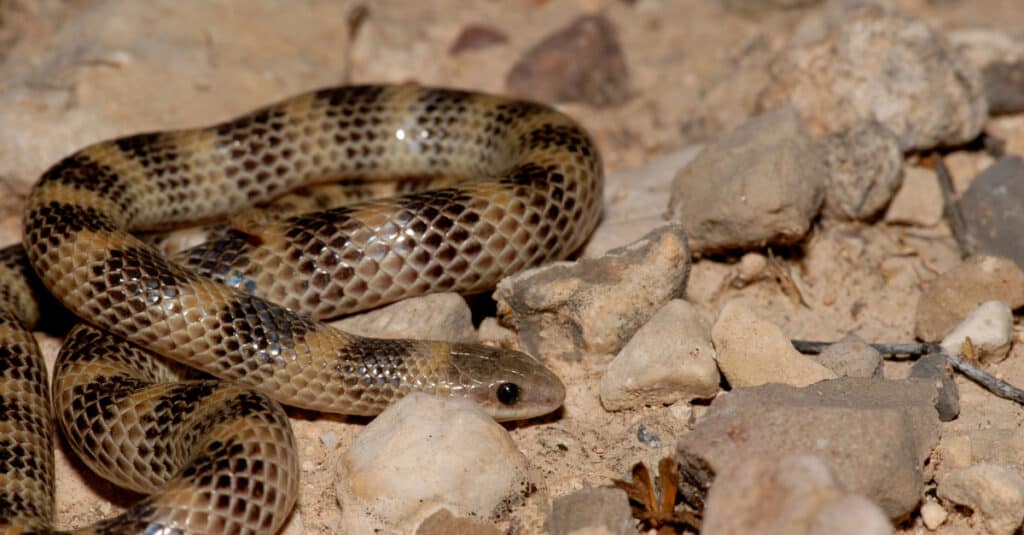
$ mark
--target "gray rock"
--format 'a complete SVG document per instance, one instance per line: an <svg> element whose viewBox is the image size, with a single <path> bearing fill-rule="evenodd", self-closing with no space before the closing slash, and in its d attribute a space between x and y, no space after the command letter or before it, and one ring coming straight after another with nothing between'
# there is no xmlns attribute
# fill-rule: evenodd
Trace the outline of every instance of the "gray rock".
<svg viewBox="0 0 1024 535"><path fill-rule="evenodd" d="M494 293L500 321L517 332L519 345L533 355L577 359L584 353L615 354L667 301L682 297L689 272L690 256L686 236L678 225L667 225L653 231L630 245L610 251L600 258L556 263L525 271L502 280Z"/></svg>
<svg viewBox="0 0 1024 535"><path fill-rule="evenodd" d="M966 228L965 242L968 250L974 254L988 254L1012 259L1020 266L1024 266L1024 235L1018 231L1024 223L1024 159L1017 156L1008 156L999 159L976 177L958 201L958 207L963 215Z"/></svg>
<svg viewBox="0 0 1024 535"><path fill-rule="evenodd" d="M669 205L671 217L682 224L689 234L694 252L702 252L798 242L806 234L822 203L825 171L821 156L793 108L784 108L755 117L704 149L695 160L678 172L674 179Z"/></svg>
<svg viewBox="0 0 1024 535"><path fill-rule="evenodd" d="M568 495L559 497L554 500L552 511L548 519L547 527L550 535L568 535L574 533L581 533L589 527L595 533L603 533L611 535L632 535L636 532L626 493L620 489L612 488L586 488Z"/></svg>
<svg viewBox="0 0 1024 535"><path fill-rule="evenodd" d="M600 395L602 405L609 411L653 405L665 405L681 401L711 398L718 392L720 378L711 341L709 322L695 306L683 300L673 299L663 306L645 325L641 327L611 362L601 380Z"/></svg>
<svg viewBox="0 0 1024 535"><path fill-rule="evenodd" d="M830 135L819 141L819 146L823 152L828 175L826 185L823 213L827 216L838 219L867 221L876 216L890 201L903 181L903 157L898 138L886 126L871 120L856 124L852 127Z"/></svg>
<svg viewBox="0 0 1024 535"><path fill-rule="evenodd" d="M472 313L462 296L455 293L441 293L406 299L380 308L332 322L333 326L352 333L367 336L386 338L413 338L459 342L476 342L477 336L472 321Z"/></svg>
<svg viewBox="0 0 1024 535"><path fill-rule="evenodd" d="M1024 112L1024 59L1010 62L994 62L986 66L983 71L984 86L991 114Z"/></svg>
<svg viewBox="0 0 1024 535"><path fill-rule="evenodd" d="M366 427L339 460L335 482L337 499L342 509L339 531L343 533L410 532L438 509L447 507L455 516L497 520L507 516L508 511L538 492L538 480L532 472L528 461L518 449L507 431L470 400L459 398L440 398L421 393L413 393L404 397L384 411Z"/></svg>
<svg viewBox="0 0 1024 535"><path fill-rule="evenodd" d="M607 107L621 105L629 99L629 75L624 54L618 41L616 29L604 15L586 15L578 18L565 27L548 36L524 54L515 64L506 77L506 87L510 93L535 100L551 102L583 102L596 107Z"/></svg>
<svg viewBox="0 0 1024 535"><path fill-rule="evenodd" d="M677 456L683 468L704 466L714 473L721 473L748 458L778 459L792 453L812 453L827 461L844 487L851 492L863 495L878 505L892 518L902 517L915 509L924 490L922 467L939 438L939 422L934 406L935 390L932 385L917 381L890 381L870 379L842 378L799 388L774 384L738 389L717 397L704 418L692 432L682 437L677 448ZM695 481L708 476L697 469Z"/></svg>
<svg viewBox="0 0 1024 535"><path fill-rule="evenodd" d="M759 109L773 109L788 101L797 109L812 132L818 136L839 131L866 120L875 120L887 126L900 140L900 149L907 150L959 144L976 138L983 126L988 113L980 71L954 49L942 35L932 31L926 23L888 7L867 2L846 1L829 3L827 8L805 20L789 45L770 66L772 80L759 97Z"/></svg>
<svg viewBox="0 0 1024 535"><path fill-rule="evenodd" d="M936 387L938 395L935 404L940 420L946 422L956 419L960 411L958 386L955 381L947 358L940 354L929 354L918 359L911 367L908 378L930 381Z"/></svg>
<svg viewBox="0 0 1024 535"><path fill-rule="evenodd" d="M717 477L710 490L701 531L701 535L727 535L743 533L756 533L762 535L884 535L893 533L892 525L884 511L864 497L848 493L837 479L827 463L818 456L807 454L792 454L779 459L752 458L741 461L738 465L729 467Z"/></svg>
<svg viewBox="0 0 1024 535"><path fill-rule="evenodd" d="M831 370L839 377L859 377L866 378L870 377L881 378L883 371L883 357L879 352L858 336L851 334L826 348L817 357L818 362Z"/></svg>
<svg viewBox="0 0 1024 535"><path fill-rule="evenodd" d="M1016 533L1024 520L1024 478L1014 470L1000 465L982 464L953 471L938 480L937 492L940 498L968 507L980 516L988 532L994 535L1011 535Z"/></svg>
<svg viewBox="0 0 1024 535"><path fill-rule="evenodd" d="M958 266L938 276L927 284L921 294L917 303L914 333L919 339L927 341L939 341L951 332L966 316L983 302L996 299L1001 300L1014 309L1024 306L1024 271L1011 260L1002 257L981 255L970 257Z"/></svg>

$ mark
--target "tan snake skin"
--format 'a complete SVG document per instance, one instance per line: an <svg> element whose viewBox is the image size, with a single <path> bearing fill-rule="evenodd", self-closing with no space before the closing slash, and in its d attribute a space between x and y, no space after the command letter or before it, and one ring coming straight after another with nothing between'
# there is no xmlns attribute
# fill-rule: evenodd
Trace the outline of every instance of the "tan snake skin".
<svg viewBox="0 0 1024 535"><path fill-rule="evenodd" d="M498 420L538 417L559 407L566 391L557 377L528 355L479 345L356 337L317 321L433 291L480 292L511 272L567 256L581 245L599 220L603 184L601 160L591 139L574 121L546 106L474 93L406 85L342 87L301 95L214 127L130 136L86 147L50 168L31 191L24 215L24 248L0 251L0 353L0 533L48 531L53 521L52 423L43 364L29 329L39 314L29 275L34 269L46 290L83 321L67 337L53 376L54 413L68 442L91 469L122 486L152 495L119 516L83 530L100 533L275 533L295 504L298 485L297 455L287 417L278 403L329 412L372 416L411 390L470 397ZM303 206L286 192L343 178L346 190L378 190L375 181L399 179L397 197L357 202L318 213L291 215ZM220 237L169 259L133 234L236 215ZM219 378L180 382L182 371L152 355L163 355ZM276 200L286 207L270 214L246 211Z"/></svg>

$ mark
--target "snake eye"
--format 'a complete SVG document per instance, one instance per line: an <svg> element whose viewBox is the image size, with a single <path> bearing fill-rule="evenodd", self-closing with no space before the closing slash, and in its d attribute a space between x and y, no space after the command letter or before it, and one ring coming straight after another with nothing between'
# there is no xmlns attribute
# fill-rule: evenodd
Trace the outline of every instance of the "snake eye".
<svg viewBox="0 0 1024 535"><path fill-rule="evenodd" d="M497 397L500 403L507 405L513 405L518 401L520 393L519 387L514 383L501 383L497 389Z"/></svg>

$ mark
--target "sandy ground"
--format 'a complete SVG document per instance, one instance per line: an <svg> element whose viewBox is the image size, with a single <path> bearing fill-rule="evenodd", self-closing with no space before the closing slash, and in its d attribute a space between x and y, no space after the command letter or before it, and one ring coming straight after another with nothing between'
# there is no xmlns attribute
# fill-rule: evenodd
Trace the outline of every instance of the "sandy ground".
<svg viewBox="0 0 1024 535"><path fill-rule="evenodd" d="M596 136L609 171L626 170L688 145L705 141L746 119L764 79L761 67L783 44L803 12L773 9L756 16L737 15L711 0L504 0L500 1L438 0L413 7L411 2L392 0L371 3L369 15L355 39L350 39L345 21L356 1L255 2L133 2L0 0L0 110L6 127L0 149L0 175L5 195L0 205L0 236L6 243L18 239L20 201L40 171L59 157L87 143L120 134L208 123L309 88L351 81L411 81L501 92L510 66L534 43L584 13L604 13L615 26L628 64L631 99L621 106L596 110L581 104L565 104L562 109L579 118ZM713 316L724 301L739 297L764 317L771 317L793 338L831 340L853 331L869 341L911 341L916 300L923 283L959 262L948 228L834 225L817 228L804 246L785 252L786 260L805 282L811 306L792 302L772 280L737 289L728 285L736 259L702 260L695 264L687 296ZM591 355L579 362L550 363L569 387L564 411L543 421L509 427L516 442L541 473L552 497L624 476L635 462L657 463L706 408L699 404L610 413L601 408L597 393L600 377L611 356ZM339 518L332 482L338 455L362 429L366 422L293 411L293 424L300 443L303 481L300 505L288 532L331 533ZM82 526L109 515L135 498L94 478L84 466L66 457L63 446L59 452L59 526ZM890 2L942 29L1023 27L1024 13L1017 0L902 0ZM945 437L985 428L1017 428L1024 422L1024 409L960 380L962 412L958 420L942 425ZM447 50L466 24L490 21L509 38L505 44L453 56ZM1008 381L1024 385L1024 360L1018 347L1008 360L990 370ZM661 447L646 447L635 438L640 424L661 437ZM969 520L955 514L941 532L955 533L968 528ZM43 347L52 357L60 341L41 336ZM898 378L906 368L888 364L886 375ZM911 519L906 532L922 530Z"/></svg>

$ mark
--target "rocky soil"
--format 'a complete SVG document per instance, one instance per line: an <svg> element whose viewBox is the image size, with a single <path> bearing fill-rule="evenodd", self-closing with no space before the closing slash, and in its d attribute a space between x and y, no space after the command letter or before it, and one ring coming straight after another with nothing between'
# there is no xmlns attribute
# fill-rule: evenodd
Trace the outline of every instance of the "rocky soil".
<svg viewBox="0 0 1024 535"><path fill-rule="evenodd" d="M968 348L971 362L1004 381L1024 386L1024 353L1017 310L1024 305L1024 245L1019 231L1024 205L1024 11L1017 0L895 0L883 2L796 0L608 0L406 1L0 0L0 241L20 240L20 209L29 187L48 165L85 144L123 134L209 124L304 90L345 83L410 82L514 94L553 103L585 124L599 144L608 174L603 222L576 259L508 277L488 296L429 296L342 320L344 327L367 334L472 340L522 349L540 358L565 381L568 396L560 412L533 421L500 425L466 402L411 395L373 421L290 411L302 458L302 495L284 533L694 533L808 533L1019 533L1024 517L1024 409L952 371L944 356L886 358L869 343L939 342L946 353ZM58 526L79 527L112 515L136 499L102 481L63 447L58 451ZM816 356L797 351L793 339L838 342ZM38 335L52 363L60 337Z"/></svg>

